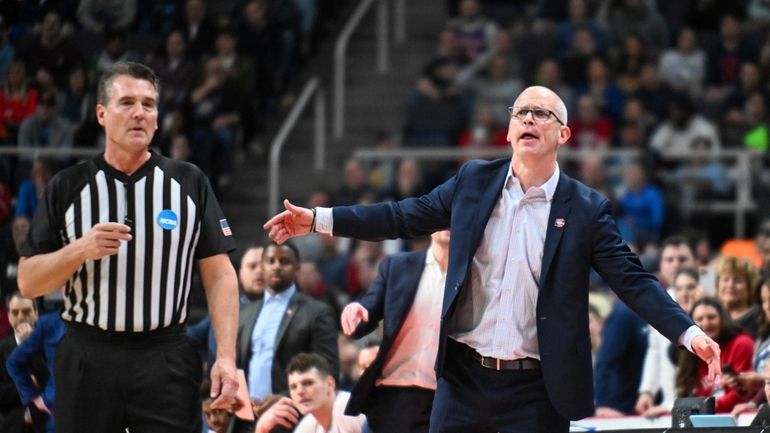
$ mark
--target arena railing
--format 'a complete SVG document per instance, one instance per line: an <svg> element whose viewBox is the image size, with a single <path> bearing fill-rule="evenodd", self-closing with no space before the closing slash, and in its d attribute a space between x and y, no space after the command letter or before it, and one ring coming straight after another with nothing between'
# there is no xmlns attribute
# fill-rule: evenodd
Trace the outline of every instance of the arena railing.
<svg viewBox="0 0 770 433"><path fill-rule="evenodd" d="M316 76L309 79L271 143L269 158L269 175L268 184L269 192L268 205L269 215L275 215L280 207L279 197L280 191L280 179L279 175L281 154L287 138L294 128L300 115L308 104L312 96L314 100L314 169L319 172L325 170L326 146L326 106L325 96L318 77Z"/></svg>
<svg viewBox="0 0 770 433"><path fill-rule="evenodd" d="M721 214L733 214L734 235L739 238L747 237L747 216L757 208L753 192L753 172L757 171L751 162L760 160L757 152L740 149L724 149L716 151L695 151L684 153L670 153L660 156L664 161L675 162L691 162L697 159L719 160L725 164L734 183L734 199L699 200L693 195L677 201L683 215L690 216L698 213ZM398 160L405 159L443 161L449 160L492 159L510 157L510 148L472 148L466 149L450 148L424 147L422 148L399 148L391 149L363 148L355 151L352 157L361 160ZM559 151L559 160L564 162L575 161L590 157L615 158L626 160L643 156L640 150L617 149L603 150L580 150L562 147ZM667 175L664 180L672 181L672 175Z"/></svg>

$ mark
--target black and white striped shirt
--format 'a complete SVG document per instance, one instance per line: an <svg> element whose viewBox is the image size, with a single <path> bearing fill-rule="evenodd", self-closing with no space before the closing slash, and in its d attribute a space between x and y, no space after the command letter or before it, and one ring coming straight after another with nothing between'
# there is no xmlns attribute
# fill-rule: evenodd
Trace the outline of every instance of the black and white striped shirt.
<svg viewBox="0 0 770 433"><path fill-rule="evenodd" d="M102 155L62 171L51 181L31 225L27 241L22 250L22 257L52 252L81 237L97 223L121 222L131 226L132 241L121 243L118 254L87 262L67 281L62 318L66 321L82 323L105 330L123 332L143 332L182 323L186 321L194 260L229 252L235 247L230 228L204 174L191 164L169 159L153 153L150 159L130 177L108 165Z"/></svg>

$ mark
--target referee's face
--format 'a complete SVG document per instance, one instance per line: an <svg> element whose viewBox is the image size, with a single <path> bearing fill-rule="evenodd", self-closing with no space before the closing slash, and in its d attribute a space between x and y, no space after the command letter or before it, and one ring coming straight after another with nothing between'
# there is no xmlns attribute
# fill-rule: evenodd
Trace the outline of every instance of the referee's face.
<svg viewBox="0 0 770 433"><path fill-rule="evenodd" d="M268 290L273 294L282 292L290 287L294 280L299 267L297 258L292 249L286 246L271 245L265 248L262 260L262 268L267 284Z"/></svg>
<svg viewBox="0 0 770 433"><path fill-rule="evenodd" d="M149 81L135 78L125 75L120 75L113 78L109 86L109 99L106 105L98 104L96 109L98 123L104 127L106 139L106 148L123 153L132 154L146 151L157 128L158 106L157 90Z"/></svg>

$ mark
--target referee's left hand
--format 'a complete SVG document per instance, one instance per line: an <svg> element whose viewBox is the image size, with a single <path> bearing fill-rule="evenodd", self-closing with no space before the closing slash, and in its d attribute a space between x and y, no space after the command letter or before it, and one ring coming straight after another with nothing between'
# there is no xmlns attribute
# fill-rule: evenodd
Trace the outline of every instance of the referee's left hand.
<svg viewBox="0 0 770 433"><path fill-rule="evenodd" d="M211 386L210 395L213 400L210 407L213 409L224 409L229 412L233 412L237 410L241 404L247 404L247 402L239 402L236 397L238 387L238 383L235 362L231 359L221 358L217 358L211 369L210 377L211 379Z"/></svg>

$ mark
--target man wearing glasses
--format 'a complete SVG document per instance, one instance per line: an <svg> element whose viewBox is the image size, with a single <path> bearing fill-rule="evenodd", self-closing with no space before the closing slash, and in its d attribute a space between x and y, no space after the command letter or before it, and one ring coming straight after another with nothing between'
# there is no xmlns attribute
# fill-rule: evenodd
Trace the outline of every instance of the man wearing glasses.
<svg viewBox="0 0 770 433"><path fill-rule="evenodd" d="M591 349L588 331L588 290L590 269L595 269L629 307L672 341L678 342L708 362L711 380L720 374L719 349L688 317L641 264L622 239L611 215L611 205L605 197L559 171L557 149L570 139L566 106L552 90L539 86L525 89L514 102L507 138L512 147L512 157L493 161L472 161L464 165L455 176L422 197L365 206L305 209L284 201L287 209L263 225L277 243L313 231L368 240L418 236L449 228L452 232L441 321L437 367L438 382L430 422L431 433L468 432L568 432L570 421L593 415Z"/></svg>

